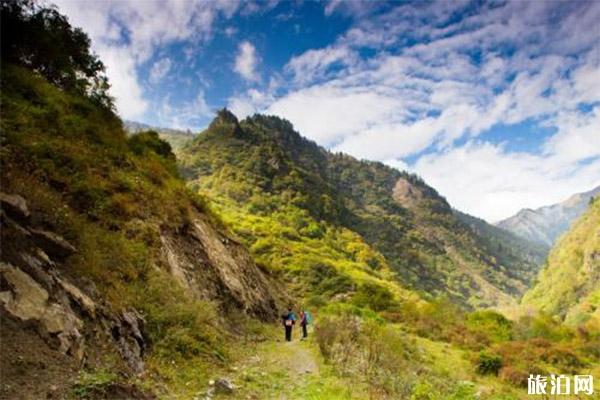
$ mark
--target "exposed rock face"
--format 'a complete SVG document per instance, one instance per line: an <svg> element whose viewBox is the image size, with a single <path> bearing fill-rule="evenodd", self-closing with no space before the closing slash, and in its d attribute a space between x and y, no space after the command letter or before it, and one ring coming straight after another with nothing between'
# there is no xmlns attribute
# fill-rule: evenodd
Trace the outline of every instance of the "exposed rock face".
<svg viewBox="0 0 600 400"><path fill-rule="evenodd" d="M83 339L80 332L83 325L82 321L68 306L49 300L49 293L29 275L9 264L0 263L0 274L7 290L3 290L0 294L0 303L10 315L25 323L35 324L38 331L47 341L52 342L54 338L58 339L58 348L61 353L73 355L78 361L83 359Z"/></svg>
<svg viewBox="0 0 600 400"><path fill-rule="evenodd" d="M140 374L144 372L144 358L149 347L144 331L145 320L135 309L129 308L116 312L97 292L92 282L70 275L63 265L70 256L77 253L77 247L47 226L42 227L35 224L39 216L30 214L26 200L19 196L3 194L0 215L0 231L2 248L0 266L0 313L3 344L8 350L8 357L0 361L1 367L11 369L8 379L13 386L32 381L37 376L45 376L47 388L57 382L66 387L64 376L74 376L80 368L93 366L96 362L109 354L117 360L120 370L128 374ZM162 250L165 263L190 296L217 302L223 310L223 314L246 313L267 320L275 320L278 308L272 284L269 279L254 263L245 248L219 229L201 211L193 211L191 223L177 229L165 229L161 232ZM44 360L28 368L25 375L12 371L12 365L21 360L29 364ZM41 388L34 397L45 396L45 389ZM121 388L115 387L115 398L119 398ZM41 367L42 363L53 368ZM0 398L4 394L0 387Z"/></svg>
<svg viewBox="0 0 600 400"><path fill-rule="evenodd" d="M3 210L6 210L6 212L12 214L16 218L23 220L29 219L30 215L25 199L19 195L15 195L3 193L0 192L0 202Z"/></svg>
<svg viewBox="0 0 600 400"><path fill-rule="evenodd" d="M64 258L76 252L75 247L62 237L52 232L36 229L30 229L34 242L38 246L51 256L59 258Z"/></svg>
<svg viewBox="0 0 600 400"><path fill-rule="evenodd" d="M412 207L417 204L423 199L423 194L420 190L405 179L400 177L397 181L393 189L393 198L399 203L408 208Z"/></svg>
<svg viewBox="0 0 600 400"><path fill-rule="evenodd" d="M113 321L111 331L112 337L117 343L119 352L134 372L139 373L143 372L144 368L143 358L147 345L143 333L144 320L135 309L123 311L119 317Z"/></svg>
<svg viewBox="0 0 600 400"><path fill-rule="evenodd" d="M143 318L134 310L126 310L117 315L107 307L62 274L57 266L62 260L77 251L73 245L56 233L31 226L26 200L19 196L2 194L3 213L1 221L2 259L0 263L0 312L3 318L9 318L23 328L32 327L48 346L61 354L72 357L80 364L86 359L86 331L93 331L102 326L106 337L111 338L116 349L133 372L138 373L143 372L144 364L142 358L146 349L146 343L143 332Z"/></svg>
<svg viewBox="0 0 600 400"><path fill-rule="evenodd" d="M228 394L232 394L235 390L235 386L232 382L225 378L220 378L215 381L215 389L217 393Z"/></svg>
<svg viewBox="0 0 600 400"><path fill-rule="evenodd" d="M247 251L243 246L215 229L203 215L196 213L191 224L182 232L163 231L161 238L165 257L171 269L172 274L193 294L205 299L220 301L223 308L238 312L244 312L266 320L273 320L277 318L277 304L271 292L272 286L254 263Z"/></svg>

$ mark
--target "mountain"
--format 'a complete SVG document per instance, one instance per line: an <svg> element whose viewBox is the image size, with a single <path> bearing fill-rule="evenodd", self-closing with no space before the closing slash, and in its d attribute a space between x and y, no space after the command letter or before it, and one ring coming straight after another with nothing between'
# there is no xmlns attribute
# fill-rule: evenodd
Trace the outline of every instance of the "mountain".
<svg viewBox="0 0 600 400"><path fill-rule="evenodd" d="M151 131L127 137L119 118L107 107L81 93L51 84L45 77L22 66L3 62L0 69L2 116L0 123L1 240L0 279L0 331L2 343L0 398L150 398L130 380L148 370L165 377L176 362L193 369L195 376L226 362L231 356L228 343L233 328L247 321L274 322L287 297L281 295L280 284L254 263L246 248L235 240L216 216L205 206L206 200L188 191L176 168L170 146Z"/></svg>
<svg viewBox="0 0 600 400"><path fill-rule="evenodd" d="M182 147L188 142L192 140L194 136L192 132L168 128L156 127L142 123L126 120L123 121L123 126L126 132L133 134L148 131L153 131L157 132L160 138L168 142L175 151Z"/></svg>
<svg viewBox="0 0 600 400"><path fill-rule="evenodd" d="M530 285L537 275L549 252L549 248L545 245L529 241L506 230L490 224L483 220L461 212L454 209L454 212L458 219L471 228L476 236L478 244L486 253L494 257L500 265L512 268L522 272L524 281Z"/></svg>
<svg viewBox="0 0 600 400"><path fill-rule="evenodd" d="M0 343L0 399L269 399L273 398L376 399L522 399L530 371L593 374L600 364L600 335L594 331L561 325L558 320L534 314L513 322L492 309L467 311L468 306L511 302L528 280L528 246L505 251L512 238L472 217L453 213L446 201L417 177L387 167L328 152L299 136L287 121L258 115L240 122L228 112L221 111L205 133L181 149L179 168L171 146L150 129L128 135L115 112L102 64L90 51L90 40L53 7L25 0L1 1L0 118ZM292 342L282 342L281 313L288 308L311 311L313 317L308 339L300 342L297 328Z"/></svg>
<svg viewBox="0 0 600 400"><path fill-rule="evenodd" d="M553 315L558 315L564 318L571 324L578 324L591 319L596 319L596 329L600 328L600 200L596 199L591 202L587 210L557 242L550 252L547 262L539 275L537 283L524 296L522 303Z"/></svg>
<svg viewBox="0 0 600 400"><path fill-rule="evenodd" d="M443 197L417 177L376 162L360 161L343 154L331 153L299 135L289 122L275 117L256 115L239 122L228 110L222 110L208 128L178 152L180 170L193 188L214 200L218 211L251 250L256 259L270 268L287 271L301 269L310 271L319 263L318 254L311 260L301 243L313 236L317 238L326 237L342 230L347 231L366 244L373 255L364 260L369 268L375 271L383 265L389 266L404 287L417 291L426 298L445 296L466 307L512 304L525 290L536 270L534 265L540 258L541 252L514 256L521 251L510 247L495 249L496 257L487 251L489 244L480 239L471 227L459 220ZM497 256L505 251L514 252L506 256ZM264 225L264 229L257 228L258 220Z"/></svg>
<svg viewBox="0 0 600 400"><path fill-rule="evenodd" d="M572 222L578 218L586 209L591 198L600 195L600 186L589 191L577 194L560 203L535 209L523 209L513 216L497 223L497 226L512 232L519 236L534 242L548 246L552 246L561 235L568 230Z"/></svg>

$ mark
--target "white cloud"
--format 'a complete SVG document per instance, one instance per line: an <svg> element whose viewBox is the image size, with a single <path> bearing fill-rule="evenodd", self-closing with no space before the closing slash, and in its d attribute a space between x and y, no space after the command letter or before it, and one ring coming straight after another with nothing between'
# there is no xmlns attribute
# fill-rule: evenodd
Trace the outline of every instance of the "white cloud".
<svg viewBox="0 0 600 400"><path fill-rule="evenodd" d="M148 107L148 101L144 98L142 86L139 84L135 60L131 57L127 48L123 47L100 46L95 46L99 54L107 69L107 74L111 86L110 93L115 99L115 104L118 111L121 116L126 119L134 119L139 117L144 114Z"/></svg>
<svg viewBox="0 0 600 400"><path fill-rule="evenodd" d="M582 113L575 111L570 111L560 112L552 122L553 126L557 127L558 130L556 134L549 138L544 145L545 154L549 154L566 162L575 162L595 157L600 157L600 106L596 106L590 113Z"/></svg>
<svg viewBox="0 0 600 400"><path fill-rule="evenodd" d="M427 182L438 190L455 207L493 222L509 217L524 207L535 208L564 200L572 194L588 190L600 184L600 158L585 164L570 163L555 155L534 155L526 153L513 153L506 151L503 147L486 143L468 142L466 145L449 149L441 153L430 154L420 158L411 169L423 177Z"/></svg>
<svg viewBox="0 0 600 400"><path fill-rule="evenodd" d="M172 64L171 60L168 58L163 58L154 63L149 73L149 81L154 84L159 82L167 75L171 68Z"/></svg>
<svg viewBox="0 0 600 400"><path fill-rule="evenodd" d="M597 20L600 15L600 2L585 2L565 4L542 2L512 2L480 5L461 20L453 19L459 9L475 6L467 1L406 4L375 17L359 3L353 11L342 2L332 1L326 5L325 14L341 11L351 13L357 22L333 44L319 49L312 49L291 59L285 69L293 84L288 85L288 92L262 108L268 112L289 119L302 134L337 151L343 151L360 158L374 159L405 168L403 157L414 157L427 150L411 167L461 209L492 220L504 217L524 206L535 207L556 201L600 183L600 124L598 106L590 112L581 111L600 101L600 50ZM503 146L473 140L496 124L519 124L525 121L556 131L546 139L530 139L539 146L535 153L516 153ZM360 58L362 48L376 49L374 56Z"/></svg>
<svg viewBox="0 0 600 400"><path fill-rule="evenodd" d="M358 62L359 58L356 52L345 46L337 46L335 47L328 47L323 49L309 50L302 54L294 57L286 64L285 69L293 74L295 82L299 84L304 84L308 82L313 82L324 77L328 69L333 65L337 65L347 67Z"/></svg>
<svg viewBox="0 0 600 400"><path fill-rule="evenodd" d="M334 42L292 57L280 74L264 82L258 70L261 61L254 46L249 41L240 42L233 69L253 87L229 97L227 106L240 117L260 111L288 118L301 133L333 149L415 170L459 208L491 220L503 217L523 206L537 206L562 199L573 192L587 189L600 181L599 151L600 55L600 2L500 2L441 1L394 4L382 13L377 12L384 3L334 0L324 6L325 15L340 13L352 17L352 26ZM156 83L172 69L165 60L156 60L158 47L185 40L188 49L198 49L213 36L216 18L257 11L259 2L240 6L236 1L145 1L143 5L133 0L82 3L74 0L58 0L60 8L91 35L94 48L106 64L120 115L134 119L150 109L138 71L152 62L147 81ZM540 148L534 153L514 153L506 146L483 142L479 135L496 124L515 124L525 122L551 128L553 134L545 140L537 139ZM203 118L211 114L202 91L194 100L180 105L167 98L155 109L161 124L177 127L201 127ZM420 157L408 167L402 157ZM237 36L230 28L224 33Z"/></svg>
<svg viewBox="0 0 600 400"><path fill-rule="evenodd" d="M152 58L158 48L177 41L204 42L212 37L215 19L220 16L230 18L239 7L239 2L226 0L214 1L171 1L147 0L142 3L136 0L102 1L55 0L59 10L67 15L73 25L82 27L92 40L92 47L107 67L107 73L111 87L110 93L115 98L118 111L121 116L128 119L140 118L148 109L149 103L145 95L138 68Z"/></svg>
<svg viewBox="0 0 600 400"><path fill-rule="evenodd" d="M160 126L163 126L176 129L190 129L194 131L198 131L205 126L206 118L212 116L214 113L206 102L204 93L201 89L192 101L181 104L173 104L170 98L165 98L162 103L157 109L157 117Z"/></svg>
<svg viewBox="0 0 600 400"><path fill-rule="evenodd" d="M259 61L255 48L249 41L244 41L239 44L238 51L235 61L234 70L246 80L255 82L260 80L260 77L256 70L257 65Z"/></svg>
<svg viewBox="0 0 600 400"><path fill-rule="evenodd" d="M356 134L367 129L372 121L379 119L387 119L398 107L399 103L394 99L388 97L383 93L365 88L349 88L339 87L332 84L325 84L297 91L278 99L266 109L267 113L281 116L290 120L302 134L324 145L330 146L341 140L348 135Z"/></svg>

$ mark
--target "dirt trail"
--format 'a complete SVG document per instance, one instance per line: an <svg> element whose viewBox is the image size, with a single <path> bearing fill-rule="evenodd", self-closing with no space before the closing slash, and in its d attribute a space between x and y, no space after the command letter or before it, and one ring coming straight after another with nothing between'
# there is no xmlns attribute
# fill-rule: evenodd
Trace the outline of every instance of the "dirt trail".
<svg viewBox="0 0 600 400"><path fill-rule="evenodd" d="M240 391L240 398L254 399L263 398L286 400L302 398L295 393L302 392L308 383L320 379L319 362L313 342L295 340L291 342L269 340L257 345L253 352L246 358L238 363L235 368L237 377L233 379L241 384Z"/></svg>
<svg viewBox="0 0 600 400"><path fill-rule="evenodd" d="M282 369L288 372L298 374L319 374L319 368L314 355L308 345L308 343L297 341L287 342L277 343L275 347L279 350L279 353L286 353L288 354L279 360Z"/></svg>
<svg viewBox="0 0 600 400"><path fill-rule="evenodd" d="M256 353L243 363L242 368L258 368L266 373L273 372L285 373L291 378L303 374L319 374L319 367L312 349L309 343L296 340L291 342L270 342L262 344L256 348Z"/></svg>

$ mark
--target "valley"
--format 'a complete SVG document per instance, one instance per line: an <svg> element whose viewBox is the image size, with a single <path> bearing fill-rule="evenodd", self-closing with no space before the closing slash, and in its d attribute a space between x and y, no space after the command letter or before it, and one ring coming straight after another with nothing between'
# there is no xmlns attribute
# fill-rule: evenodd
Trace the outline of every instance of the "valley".
<svg viewBox="0 0 600 400"><path fill-rule="evenodd" d="M2 38L0 145L0 262L0 399L305 399L526 400L529 374L596 377L594 394L560 398L600 399L600 200L582 194L567 203L576 205L563 213L572 219L557 242L522 233L519 222L495 225L457 210L418 175L327 149L302 136L287 119L259 114L240 119L226 108L220 108L206 129L196 134L123 121L116 113L102 62L90 49L90 39L56 10L24 1L2 2ZM288 308L311 311L308 340L301 342L298 322L291 343L283 340L282 315Z"/></svg>

